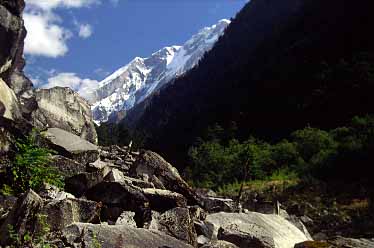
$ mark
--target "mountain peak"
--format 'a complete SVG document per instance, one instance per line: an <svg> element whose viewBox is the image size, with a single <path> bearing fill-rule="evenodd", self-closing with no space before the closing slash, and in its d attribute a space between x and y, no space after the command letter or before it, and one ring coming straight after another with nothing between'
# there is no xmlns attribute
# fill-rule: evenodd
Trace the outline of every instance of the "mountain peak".
<svg viewBox="0 0 374 248"><path fill-rule="evenodd" d="M153 53L150 57L146 58L135 57L128 65L122 67L99 83L99 88L93 94L94 103L92 108L95 121L99 123L107 121L111 119L117 119L115 116L117 112L123 111L127 111L144 100L151 95L154 91L159 89L176 77L186 72L194 67L199 61L205 52L209 51L230 23L228 19L223 19L216 24L202 29L182 46L167 46Z"/></svg>

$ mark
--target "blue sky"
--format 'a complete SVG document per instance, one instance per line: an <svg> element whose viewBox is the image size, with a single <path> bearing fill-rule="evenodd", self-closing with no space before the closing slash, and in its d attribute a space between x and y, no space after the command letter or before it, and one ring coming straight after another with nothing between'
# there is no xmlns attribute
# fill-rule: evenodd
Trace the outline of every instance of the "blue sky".
<svg viewBox="0 0 374 248"><path fill-rule="evenodd" d="M163 47L173 45L181 45L202 28L213 25L220 19L233 17L243 7L247 0L26 0L27 6L24 16L28 33L25 50L27 63L26 72L36 84L68 85L82 84L82 80L94 84L101 80L108 74L131 61L135 56L146 57Z"/></svg>

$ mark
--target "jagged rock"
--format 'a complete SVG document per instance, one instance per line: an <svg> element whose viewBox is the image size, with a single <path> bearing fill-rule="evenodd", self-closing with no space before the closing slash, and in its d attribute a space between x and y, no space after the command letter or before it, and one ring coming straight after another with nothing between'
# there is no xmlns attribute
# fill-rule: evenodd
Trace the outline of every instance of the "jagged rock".
<svg viewBox="0 0 374 248"><path fill-rule="evenodd" d="M25 76L23 72L20 72L17 68L11 75L9 81L10 86L16 95L19 102L20 109L24 118L29 119L30 121L32 112L36 110L38 108L38 104L35 96L32 82Z"/></svg>
<svg viewBox="0 0 374 248"><path fill-rule="evenodd" d="M148 230L140 228L132 228L122 225L97 225L82 223L77 223L68 227L63 231L63 235L66 240L66 245L78 248L89 247L97 247L99 246L103 248L123 247L162 248L192 248L192 246L160 232Z"/></svg>
<svg viewBox="0 0 374 248"><path fill-rule="evenodd" d="M156 176L165 188L168 190L179 193L185 196L188 201L189 201L190 205L194 205L198 202L195 194L190 187L181 177L178 172L176 168L163 159L161 156L156 153L149 151L142 151L137 160L134 164L130 169L130 175L137 177L143 177L143 175L147 175L149 179ZM156 182L155 186L159 185Z"/></svg>
<svg viewBox="0 0 374 248"><path fill-rule="evenodd" d="M308 240L304 233L303 233L296 227L291 223L282 217L277 215L270 215L257 213L253 212L245 213L226 213L222 212L208 215L206 219L206 223L210 223L213 228L210 233L213 233L212 237L207 237L213 239L217 239L218 231L221 227L224 228L233 224L237 225L237 230L246 233L255 234L251 233L253 225L260 226L264 230L263 234L265 234L274 239L275 247L280 248L286 248L293 247L297 243L299 243Z"/></svg>
<svg viewBox="0 0 374 248"><path fill-rule="evenodd" d="M209 238L210 240L213 236L214 228L214 225L211 223L202 221L194 221L194 225L197 235L202 235Z"/></svg>
<svg viewBox="0 0 374 248"><path fill-rule="evenodd" d="M21 112L19 108L19 104L16 96L12 89L10 89L8 85L0 78L0 101L2 108L1 106L2 109L0 117L3 117L12 120L18 120L22 118L22 116Z"/></svg>
<svg viewBox="0 0 374 248"><path fill-rule="evenodd" d="M97 135L92 118L90 106L87 101L82 98L75 92L68 88L57 87L49 89L39 89L35 91L36 99L39 107L38 110L33 113L33 117L34 125L38 127L42 127L59 128L74 134L94 144L97 144Z"/></svg>
<svg viewBox="0 0 374 248"><path fill-rule="evenodd" d="M195 188L195 192L198 196L209 197L217 197L216 191L215 193L213 190L209 189L201 188L197 188L196 190Z"/></svg>
<svg viewBox="0 0 374 248"><path fill-rule="evenodd" d="M328 240L328 243L332 244L339 248L341 247L348 248L365 248L374 247L374 239L368 240L370 239L354 239L337 236Z"/></svg>
<svg viewBox="0 0 374 248"><path fill-rule="evenodd" d="M198 247L202 246L209 243L210 241L210 239L209 239L203 235L199 235L197 238L197 243Z"/></svg>
<svg viewBox="0 0 374 248"><path fill-rule="evenodd" d="M136 213L134 218L136 222L138 227L142 227L151 221L151 212L148 200L143 193L141 189L130 184L125 183L113 182L103 182L96 185L87 191L85 195L88 199L93 200L97 202L101 202L105 205L104 210L102 214L102 219L105 220L109 219L115 222L123 211L132 211Z"/></svg>
<svg viewBox="0 0 374 248"><path fill-rule="evenodd" d="M57 128L49 128L48 130L42 133L51 144L49 145L61 155L70 158L74 160L85 165L89 163L95 162L99 156L98 147L95 145L73 134L61 129Z"/></svg>
<svg viewBox="0 0 374 248"><path fill-rule="evenodd" d="M241 223L239 228L238 224L234 224L222 227L218 231L217 239L224 240L234 244L241 248L251 247L262 248L275 248L275 244L273 239L270 233L260 226L255 224L245 224Z"/></svg>
<svg viewBox="0 0 374 248"><path fill-rule="evenodd" d="M166 190L155 189L147 188L148 189L143 189L143 192L146 197L149 201L151 209L160 212L164 212L171 209L178 207L182 207L183 208L187 207L187 202L183 195L173 192Z"/></svg>
<svg viewBox="0 0 374 248"><path fill-rule="evenodd" d="M8 229L10 225L16 232L19 236L23 236L27 232L33 234L36 230L36 226L37 216L40 212L43 205L43 201L41 197L31 190L25 193L19 198L11 211L3 223L0 228L0 245L7 245L9 241L9 234Z"/></svg>
<svg viewBox="0 0 374 248"><path fill-rule="evenodd" d="M6 196L0 195L0 227L1 225L9 213L11 211L17 200L17 197L11 196Z"/></svg>
<svg viewBox="0 0 374 248"><path fill-rule="evenodd" d="M82 199L69 199L57 200L51 200L46 202L41 211L41 214L47 216L46 222L51 229L52 232L61 231L67 226L75 222L84 222L86 223L98 221L100 216L101 204L95 202Z"/></svg>
<svg viewBox="0 0 374 248"><path fill-rule="evenodd" d="M22 12L25 6L25 4L23 0L0 0L0 5L2 5L6 7L13 15L15 15L19 16Z"/></svg>
<svg viewBox="0 0 374 248"><path fill-rule="evenodd" d="M221 198L214 197L210 197L200 196L199 198L202 206L206 211L211 212L222 212L220 211L227 212L235 212L237 209L235 202L231 199Z"/></svg>
<svg viewBox="0 0 374 248"><path fill-rule="evenodd" d="M196 233L193 222L189 214L189 210L186 208L176 208L169 210L160 215L156 212L152 212L152 220L149 229L158 230L178 239L194 246L198 245L197 244L197 238Z"/></svg>
<svg viewBox="0 0 374 248"><path fill-rule="evenodd" d="M83 164L79 163L74 160L64 157L65 156L55 155L57 156L53 156L50 165L58 169L59 172L65 177L71 177L78 174L82 173L86 171L86 166Z"/></svg>
<svg viewBox="0 0 374 248"><path fill-rule="evenodd" d="M221 240L215 240L217 241L212 241L207 244L206 244L200 248L237 248L239 247L229 242Z"/></svg>
<svg viewBox="0 0 374 248"><path fill-rule="evenodd" d="M154 186L152 183L148 182L138 179L125 176L122 171L119 170L115 168L112 168L106 175L104 179L104 181L113 182L117 182L122 183L131 184L140 188L154 188Z"/></svg>
<svg viewBox="0 0 374 248"><path fill-rule="evenodd" d="M337 248L337 247L324 241L306 241L301 243L295 244L294 248ZM338 247L341 248L343 247Z"/></svg>
<svg viewBox="0 0 374 248"><path fill-rule="evenodd" d="M135 212L128 211L124 211L118 218L116 221L115 225L126 225L126 226L135 228L137 227L136 223L134 219L135 215Z"/></svg>
<svg viewBox="0 0 374 248"><path fill-rule="evenodd" d="M65 179L65 187L66 191L73 194L77 197L80 197L86 193L86 191L98 184L102 182L103 182L104 179L102 171L97 171L95 172L90 172L92 173L85 172Z"/></svg>
<svg viewBox="0 0 374 248"><path fill-rule="evenodd" d="M25 36L25 30L23 26L23 21L19 14L23 11L24 2L20 0L14 1L6 1L2 0L0 3L0 46L1 50L0 55L0 77L7 82L9 77L17 66L22 59L23 47L23 40Z"/></svg>
<svg viewBox="0 0 374 248"><path fill-rule="evenodd" d="M285 214L287 215L283 217L285 218L292 223L304 233L309 240L311 240L313 239L310 234L309 232L301 220L297 216L293 215L289 216L291 215Z"/></svg>
<svg viewBox="0 0 374 248"><path fill-rule="evenodd" d="M55 186L45 183L44 183L41 189L38 193L43 199L54 200L62 200L70 198L70 199L74 199L75 197L75 196L69 193L62 191L58 188Z"/></svg>
<svg viewBox="0 0 374 248"><path fill-rule="evenodd" d="M188 206L188 207L190 214L191 218L195 221L202 221L206 219L206 212L200 207L196 205L194 206Z"/></svg>

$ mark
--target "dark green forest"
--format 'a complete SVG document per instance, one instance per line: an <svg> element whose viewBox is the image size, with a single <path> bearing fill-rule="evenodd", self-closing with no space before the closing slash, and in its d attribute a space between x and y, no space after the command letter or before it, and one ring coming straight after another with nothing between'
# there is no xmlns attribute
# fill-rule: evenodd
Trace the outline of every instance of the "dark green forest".
<svg viewBox="0 0 374 248"><path fill-rule="evenodd" d="M345 126L329 130L325 130L309 127L295 131L288 138L275 143L269 143L253 137L243 141L236 139L237 129L233 128L225 130L218 125L208 128L203 137L197 139L196 143L189 150L190 163L187 169L187 174L195 186L217 189L225 185L243 181L265 180L275 174L288 175L304 179L313 178L324 181L339 180L348 183L359 181L368 186L369 180L364 176L372 170L372 166L374 146L374 116L365 116L363 117L355 117Z"/></svg>
<svg viewBox="0 0 374 248"><path fill-rule="evenodd" d="M346 124L356 115L361 116L373 113L374 101L372 94L374 87L374 37L370 31L374 25L373 2L366 0L360 2L331 0L327 1L296 0L276 1L253 0L246 5L236 17L212 50L206 54L197 67L169 84L141 106L134 109L133 113L145 112L139 117L132 119L133 114L129 112L123 123L143 134L146 147L158 151L179 168L184 169L187 165L187 151L197 137L201 136L208 127L217 123L225 129L234 121L237 125L240 139L248 139L251 135L270 142L276 142L309 125L321 129L332 129Z"/></svg>

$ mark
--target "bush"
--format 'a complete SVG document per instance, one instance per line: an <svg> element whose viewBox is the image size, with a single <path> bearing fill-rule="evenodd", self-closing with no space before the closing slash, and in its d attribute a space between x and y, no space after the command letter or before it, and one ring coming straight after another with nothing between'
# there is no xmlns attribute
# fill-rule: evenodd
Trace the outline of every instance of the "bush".
<svg viewBox="0 0 374 248"><path fill-rule="evenodd" d="M10 185L4 185L2 191L5 193L10 194L10 188L15 194L24 192L29 189L32 189L38 191L44 183L51 184L61 188L64 186L63 177L59 174L57 170L49 165L51 161L51 156L54 152L54 151L43 148L37 146L35 140L38 134L34 131L24 140L20 140L16 142L17 150L17 154L9 170L10 178Z"/></svg>

